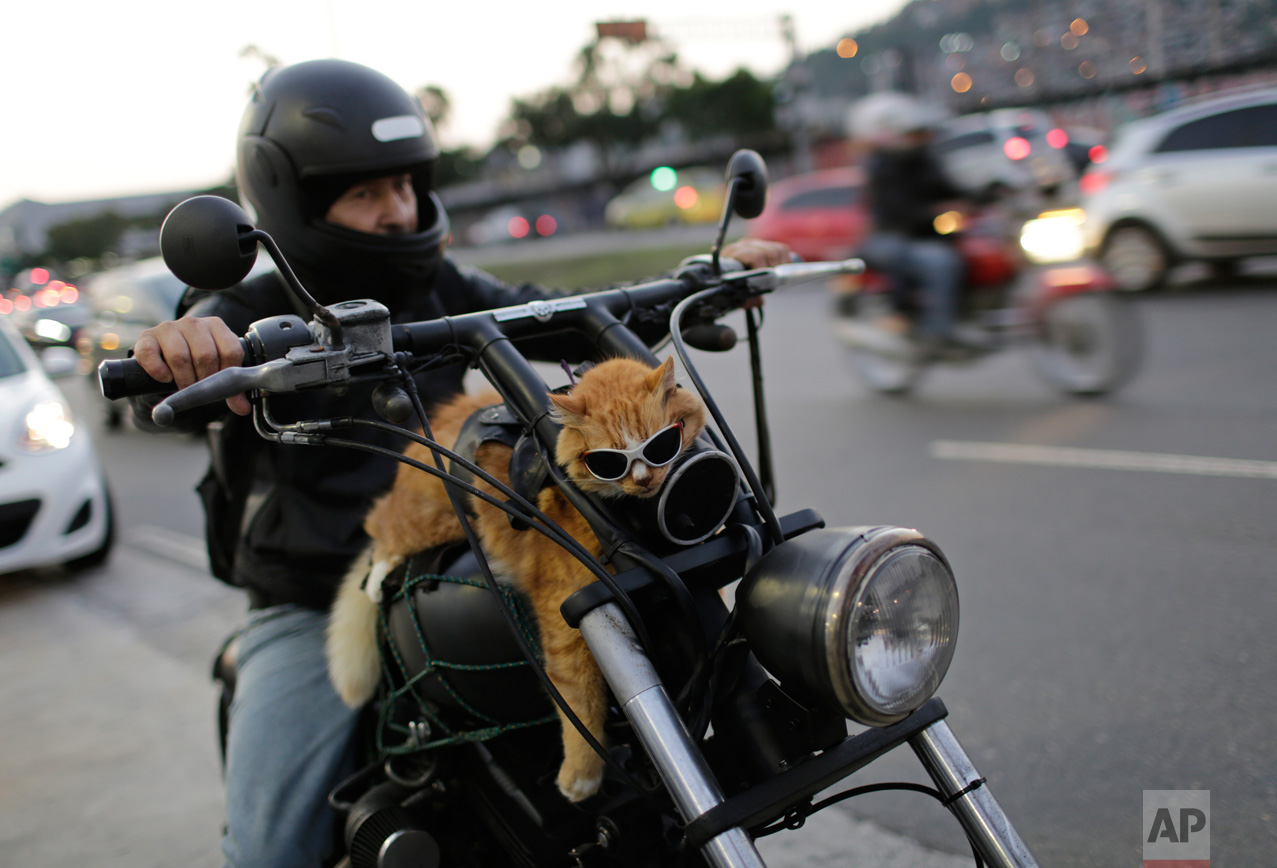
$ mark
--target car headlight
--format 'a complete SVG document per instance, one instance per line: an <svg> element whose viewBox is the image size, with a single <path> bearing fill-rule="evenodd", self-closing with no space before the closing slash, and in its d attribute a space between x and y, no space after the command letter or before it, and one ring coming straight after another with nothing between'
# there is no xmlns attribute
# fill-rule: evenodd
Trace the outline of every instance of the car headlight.
<svg viewBox="0 0 1277 868"><path fill-rule="evenodd" d="M1081 257L1084 250L1082 226L1085 220L1083 209L1072 208L1045 212L1035 219L1026 221L1021 230L1020 243L1030 261L1037 263L1049 263L1073 261Z"/></svg>
<svg viewBox="0 0 1277 868"><path fill-rule="evenodd" d="M71 442L75 429L70 409L62 401L53 400L36 403L26 414L20 444L24 448L32 452L45 452L56 451L67 447Z"/></svg>
<svg viewBox="0 0 1277 868"><path fill-rule="evenodd" d="M742 581L736 595L740 625L759 661L788 688L800 695L832 702L853 720L873 727L897 722L927 701L940 685L952 659L957 635L959 607L955 579L941 550L915 530L895 527L820 529L789 540L766 554Z"/></svg>

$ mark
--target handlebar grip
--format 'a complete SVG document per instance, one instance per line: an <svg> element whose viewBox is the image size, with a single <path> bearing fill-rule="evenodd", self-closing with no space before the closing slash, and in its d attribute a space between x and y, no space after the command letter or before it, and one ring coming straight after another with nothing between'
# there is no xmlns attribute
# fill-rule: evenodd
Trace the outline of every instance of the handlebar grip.
<svg viewBox="0 0 1277 868"><path fill-rule="evenodd" d="M98 377L102 393L107 398L112 400L129 397L153 394L167 394L176 390L176 383L156 381L146 373L135 358L113 360L105 360L98 366Z"/></svg>
<svg viewBox="0 0 1277 868"><path fill-rule="evenodd" d="M157 394L169 394L176 391L176 385L171 382L161 382L147 375L136 358L103 361L98 368L98 377L102 395L111 400L137 396ZM246 337L239 338L243 354L242 364L251 365L256 363L253 347Z"/></svg>

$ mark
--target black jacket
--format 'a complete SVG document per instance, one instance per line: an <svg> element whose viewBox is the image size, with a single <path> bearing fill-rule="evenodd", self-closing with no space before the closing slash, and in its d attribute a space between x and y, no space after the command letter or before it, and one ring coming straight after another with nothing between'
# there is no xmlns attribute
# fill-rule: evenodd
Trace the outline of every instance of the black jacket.
<svg viewBox="0 0 1277 868"><path fill-rule="evenodd" d="M929 148L924 147L897 150L881 149L871 155L866 165L870 204L875 230L882 232L893 232L912 238L938 238L933 225L936 204L948 200L961 198L962 194L950 181Z"/></svg>
<svg viewBox="0 0 1277 868"><path fill-rule="evenodd" d="M231 583L247 587L255 607L291 601L319 609L327 608L350 562L367 542L361 523L373 500L391 486L397 465L390 459L340 447L285 445L262 440L253 430L251 418L234 416L223 404L181 413L171 430L192 431L210 429L211 469L199 488L208 516L208 539L214 572ZM417 302L392 313L393 322L411 322L511 305L545 297L548 293L530 285L512 287L479 270L461 267L445 258L432 290L423 292ZM253 322L272 315L302 313L273 271L219 294L189 290L178 312L220 317L238 334L244 334ZM349 416L376 419L369 400L373 385L356 385L341 393L328 388L271 397L271 411L281 422ZM417 375L418 387L427 406L461 392L464 366L455 364ZM344 439L358 439L398 451L404 447L403 439L371 429L353 428L341 433ZM133 400L137 422L154 430L149 413L158 397Z"/></svg>

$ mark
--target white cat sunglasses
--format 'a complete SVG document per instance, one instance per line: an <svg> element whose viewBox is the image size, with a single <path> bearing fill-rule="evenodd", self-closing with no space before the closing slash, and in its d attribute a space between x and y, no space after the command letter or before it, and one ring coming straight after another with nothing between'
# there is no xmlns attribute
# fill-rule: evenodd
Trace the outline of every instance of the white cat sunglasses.
<svg viewBox="0 0 1277 868"><path fill-rule="evenodd" d="M601 481L616 481L624 478L629 472L634 460L639 459L653 468L663 467L676 459L683 447L684 420L680 420L662 429L634 448L629 450L606 448L590 450L583 453L582 457L586 467L595 478Z"/></svg>

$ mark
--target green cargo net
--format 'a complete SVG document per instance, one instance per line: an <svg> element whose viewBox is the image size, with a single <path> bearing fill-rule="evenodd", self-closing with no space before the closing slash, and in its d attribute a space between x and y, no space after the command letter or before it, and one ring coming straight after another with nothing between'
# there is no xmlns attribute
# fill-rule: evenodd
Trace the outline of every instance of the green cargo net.
<svg viewBox="0 0 1277 868"><path fill-rule="evenodd" d="M381 757L411 754L441 747L488 740L511 731L554 722L558 717L553 713L536 719L514 722L502 721L480 712L464 700L448 679L447 672L489 671L532 666L527 660L490 664L460 664L436 658L427 642L416 608L410 601L414 589L423 583L442 582L465 585L488 590L486 583L461 577L426 573L405 580L399 590L379 607L379 632L384 685L390 686L380 705L376 731L377 749ZM417 642L424 655L424 664L419 672L411 675L398 649L392 641L386 613L392 602L405 601ZM420 682L434 677L468 716L481 725L472 729L456 730L438 714L435 707L415 689ZM501 585L500 590L504 603L513 613L520 632L540 661L541 651L536 630L515 589Z"/></svg>

